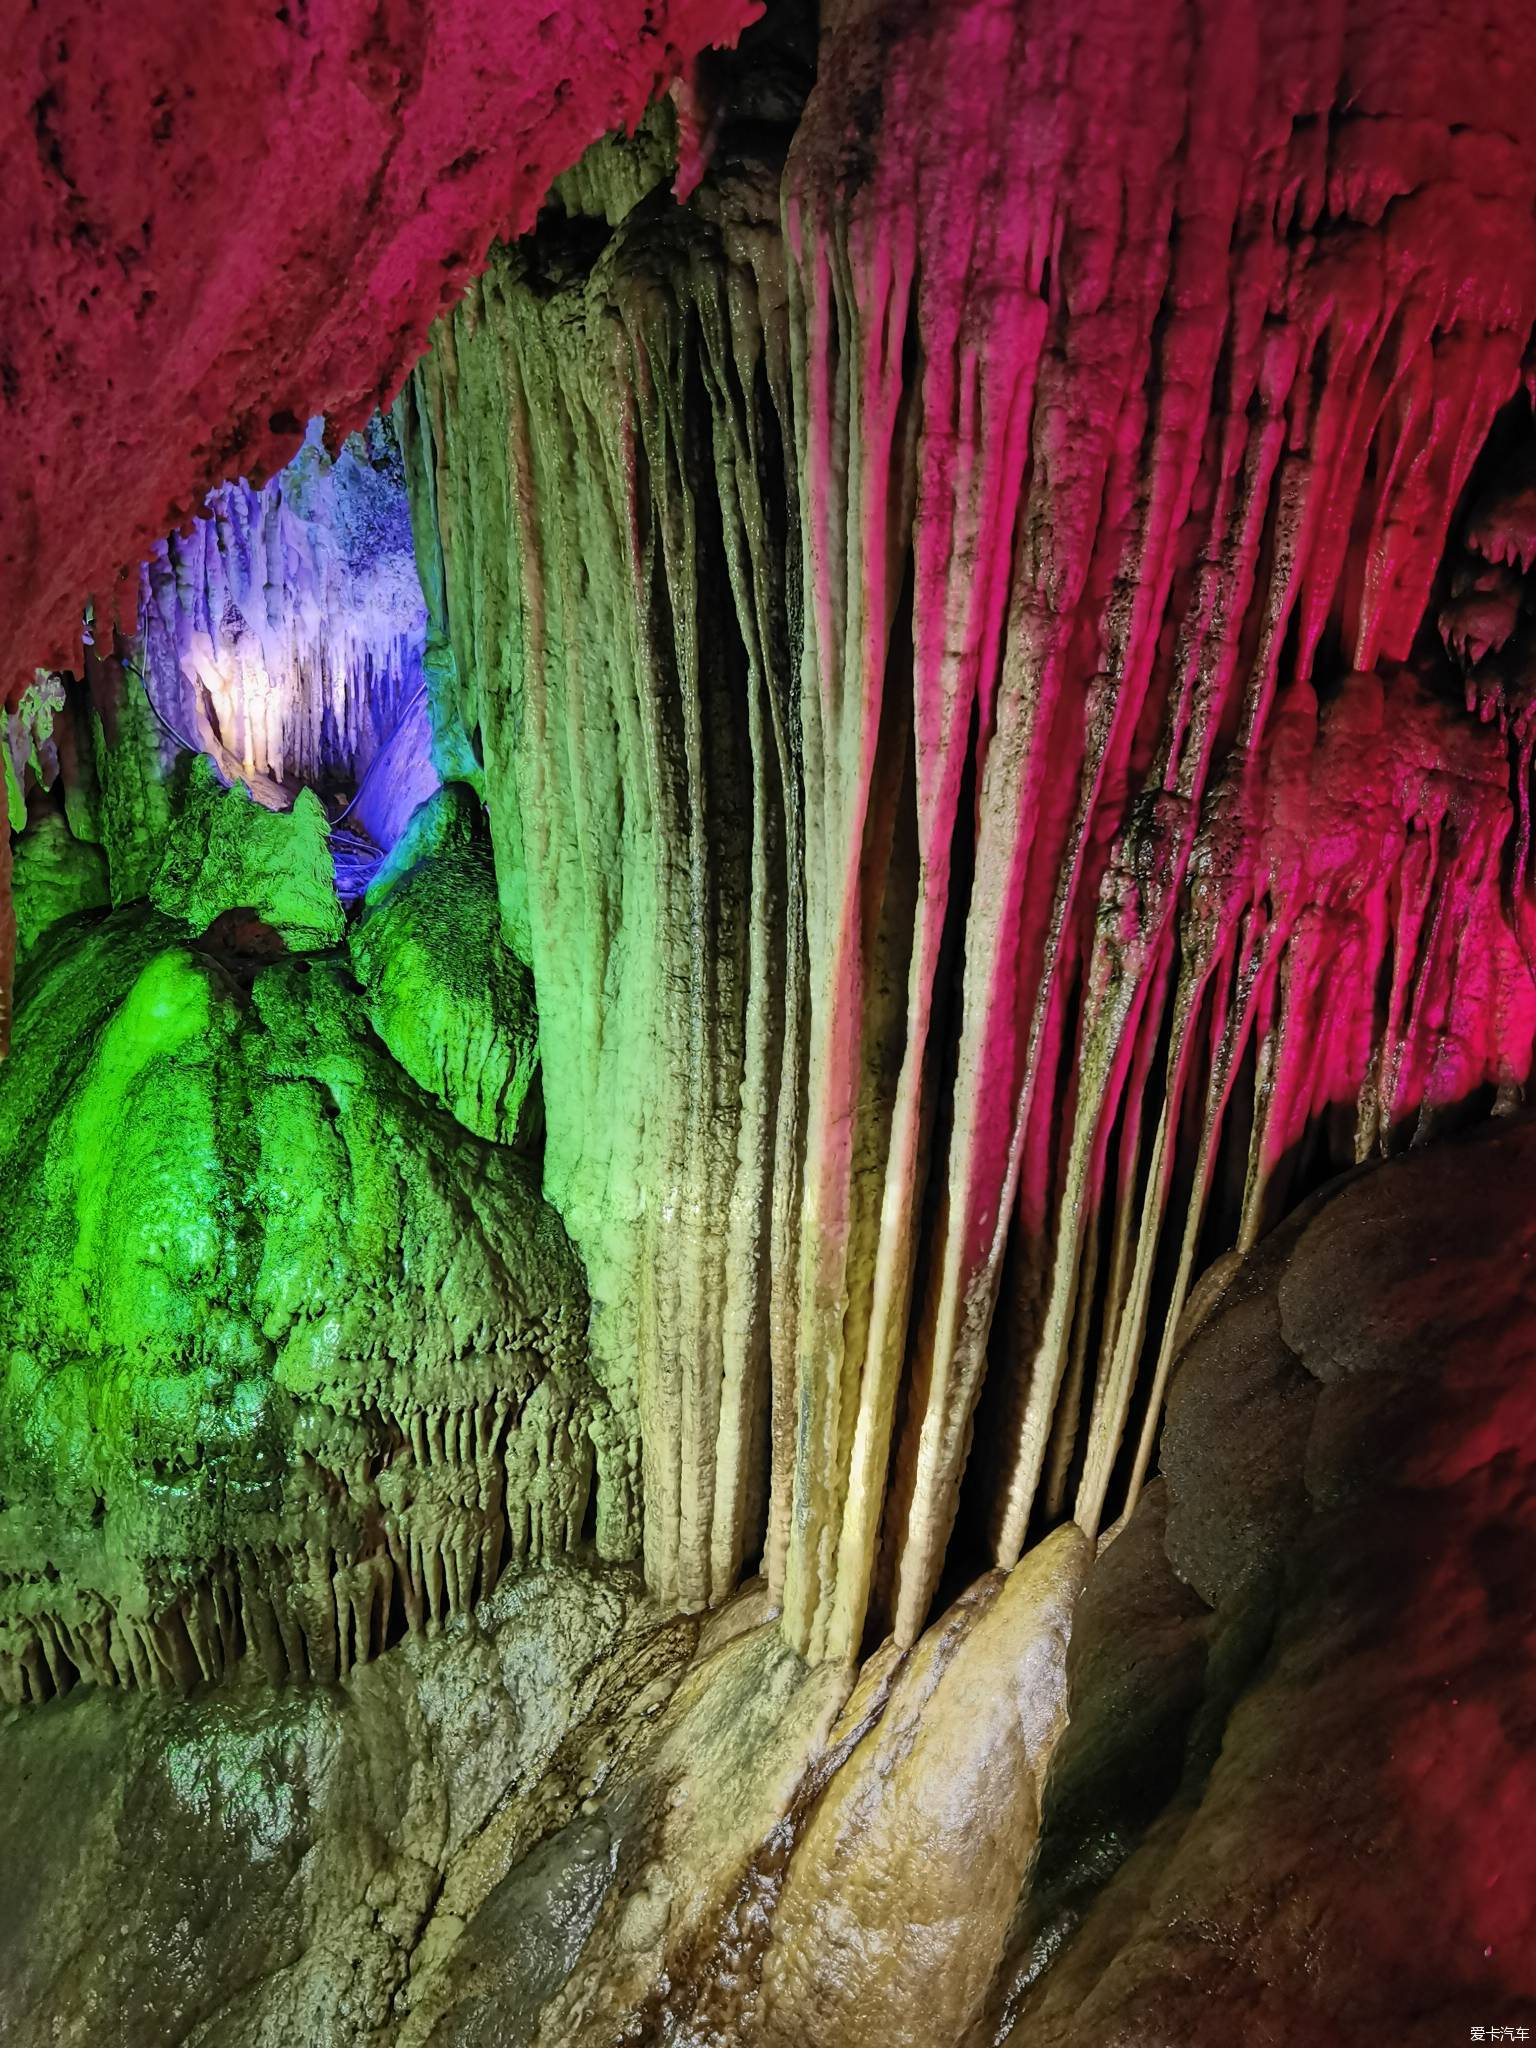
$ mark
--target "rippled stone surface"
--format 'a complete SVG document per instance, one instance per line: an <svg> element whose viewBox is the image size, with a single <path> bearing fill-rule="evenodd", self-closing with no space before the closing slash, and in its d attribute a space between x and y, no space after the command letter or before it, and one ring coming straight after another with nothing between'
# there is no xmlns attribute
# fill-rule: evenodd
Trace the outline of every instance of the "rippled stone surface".
<svg viewBox="0 0 1536 2048"><path fill-rule="evenodd" d="M432 1628L492 1587L504 1566L551 1559L578 1542L591 1493L601 1397L585 1371L586 1289L574 1254L528 1160L471 1135L421 1094L370 1029L357 986L336 954L292 957L272 925L221 917L202 939L154 911L127 908L43 947L24 978L14 1056L0 1071L0 1169L14 1194L0 1264L8 1315L0 1358L0 1686L11 1699L38 1699L76 1680L172 1687L215 1676L253 1651L270 1673L333 1677L408 1629ZM215 799L269 819L239 791Z"/></svg>

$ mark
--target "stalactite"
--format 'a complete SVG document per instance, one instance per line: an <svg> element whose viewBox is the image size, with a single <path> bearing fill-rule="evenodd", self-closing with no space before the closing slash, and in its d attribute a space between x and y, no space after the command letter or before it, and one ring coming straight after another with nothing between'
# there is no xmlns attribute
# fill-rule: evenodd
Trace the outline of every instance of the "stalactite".
<svg viewBox="0 0 1536 2048"><path fill-rule="evenodd" d="M211 753L227 777L243 779L269 804L284 804L297 786L355 788L413 711L420 691L425 618L394 446L382 421L347 443L333 462L323 451L317 420L299 457L259 490L242 481L224 485L210 495L207 514L162 544L142 570L137 630L147 686L159 716L189 743ZM426 761L424 717L416 737L420 763L402 762L390 780L399 785L396 802L384 804L382 839L389 842L436 781Z"/></svg>
<svg viewBox="0 0 1536 2048"><path fill-rule="evenodd" d="M644 1550L658 1592L693 1608L725 1594L757 1540L767 1379L769 1235L794 1204L777 1104L781 1064L796 1059L801 961L793 883L798 735L786 694L785 535L780 460L788 379L782 270L762 187L748 183L715 194L717 210L697 236L636 216L590 274L539 270L540 250L495 262L422 370L401 435L426 434L461 697L456 715L481 751L508 937L527 944L537 983L547 1119L546 1186L585 1254L594 1302L593 1354L630 1431L610 1449L616 1475L644 1443ZM635 1506L598 1535L613 1552L635 1546L641 1475L632 1472Z"/></svg>
<svg viewBox="0 0 1536 2048"><path fill-rule="evenodd" d="M0 1701L23 1706L66 1691L77 1681L172 1691L227 1676L249 1655L273 1684L297 1676L331 1683L407 1634L435 1633L491 1590L504 1570L537 1567L578 1547L590 1478L590 1454L575 1406L513 1356L484 1362L497 1393L473 1404L444 1407L411 1402L311 1411L300 1425L309 1448L285 1483L283 1500L249 1515L240 1540L208 1560L123 1559L108 1545L76 1545L63 1575L0 1562Z"/></svg>
<svg viewBox="0 0 1536 2048"><path fill-rule="evenodd" d="M760 1464L745 1452L767 1400L765 1567L791 1641L813 1656L851 1657L874 1614L910 1644L931 1609L965 1490L997 1564L1069 1509L1091 1534L1131 1505L1150 1465L1180 1310L1203 1265L1271 1224L1303 1181L1525 1084L1536 1016L1526 934L1532 717L1523 570L1536 551L1521 359L1536 307L1530 164L1497 134L1477 65L1454 61L1432 108L1380 38L1363 48L1329 15L1299 27L1255 9L1101 7L1095 26L994 0L963 0L896 20L877 8L830 12L813 94L780 178L781 220L730 150L682 210L650 197L609 238L556 218L439 330L402 425L450 687L436 701L437 746L483 752L505 926L525 927L547 1040L551 1193L592 1267L602 1368L643 1444L645 1559L658 1590L689 1605L721 1597L756 1537Z"/></svg>
<svg viewBox="0 0 1536 2048"><path fill-rule="evenodd" d="M407 1409L387 1418L365 1412L337 1429L343 1444L365 1423L387 1446L372 1471L330 1469L322 1453L292 1479L284 1509L265 1518L271 1526L193 1573L150 1559L136 1572L111 1555L69 1560L84 1576L69 1583L16 1568L0 1571L0 1697L12 1704L35 1702L83 1681L171 1689L228 1675L249 1654L273 1683L292 1676L333 1681L407 1632L434 1632L489 1591L504 1569L523 1569L571 1552L579 1541L589 1469L569 1417L545 1401L546 1415L508 1423L508 1404L501 1399L472 1410ZM206 1621L211 1604L221 1617L216 1628Z"/></svg>
<svg viewBox="0 0 1536 2048"><path fill-rule="evenodd" d="M1104 1317L1076 1512L1094 1528L1111 1485L1131 1386L1151 1367L1129 1492L1144 1472L1170 1340L1201 1243L1205 1188L1250 1004L1236 955L1250 841L1284 774L1265 749L1277 691L1303 698L1326 623L1335 618L1361 666L1405 659L1430 599L1439 538L1516 374L1532 310L1531 236L1469 179L1436 201L1406 201L1381 239L1365 231L1390 163L1368 162L1353 193L1340 154L1325 233L1310 130L1273 102L1262 22L1184 38L1178 10L1153 10L1084 45L1075 28L977 5L880 45L882 130L861 140L862 178L836 185L829 152L851 147L872 47L857 24L824 46L823 85L791 159L786 215L805 302L801 434L807 449L835 422L824 474L855 484L881 432L853 400L827 405L821 367L890 343L891 321L868 297L916 227L917 515L913 530L915 703L931 688L965 732L966 694L942 660L965 637L924 625L942 590L922 573L925 546L953 561L953 486L931 483L934 461L1000 464L1007 624L977 686L975 880L963 903L965 969L942 1195L907 1360L908 1395L885 1531L893 1625L909 1641L932 1601L958 1500L1010 1213L1017 1207L1041 1307L1031 1351L1010 1360L987 1447L993 1555L1009 1564L1024 1544L1084 1320ZM1329 790L1326 734L1311 837L1295 854L1298 901L1271 908L1305 926L1273 952L1285 993L1244 1230L1255 1229L1280 1162L1332 1103L1363 1091L1377 963L1367 932L1324 988L1325 937L1360 923L1370 865L1337 875L1338 911L1327 917L1328 855L1363 787L1378 791L1383 874L1420 825L1413 767L1354 757L1343 713ZM1434 932L1405 997L1381 1137L1395 1136L1408 1110L1526 1074L1533 1013L1512 944L1497 929L1485 953L1507 995L1447 1076L1436 1033L1477 1031L1466 984L1488 970L1466 954L1454 1025L1446 930ZM809 1648L847 1655L862 1628L870 1564L843 1511L860 1452L830 1432L813 1440L801 1524L806 1559L844 1550L831 1587L813 1564L784 1578L790 1632ZM1213 1063L1174 1281L1153 1305L1158 1227L1180 1142L1191 1033L1210 989L1234 990L1231 1039ZM1488 757L1460 760L1446 731L1455 797L1438 900L1485 907L1506 809ZM1123 1095L1141 1042L1158 1043L1171 993L1169 1065L1138 1228L1100 1216L1111 1133L1137 1138ZM876 1358L800 1345L798 1369L826 1401L861 1385L875 1437L888 1407ZM910 1268L914 1246L888 1183L881 1243L838 1306L844 1338L889 1269ZM1007 477L1008 407L967 412L951 391L957 365L981 384L1010 370L1023 462ZM827 997L826 1037L859 1028L860 988L827 947ZM1104 1303L1083 1255L1098 1235L1136 1248L1120 1295ZM940 133L954 104L965 104L971 162L901 140ZM1417 246L1450 219L1466 232L1456 260L1436 266ZM1439 725L1405 678L1393 705L1411 735ZM905 1057L919 1071L924 989L913 973ZM946 749L919 728L917 779L942 774ZM803 518L840 517L806 465ZM810 633L824 689L848 658ZM961 550L963 589L978 607L996 602ZM1223 755L1230 784L1196 855ZM1309 87L1325 106L1333 87L1319 46ZM840 773L869 782L873 765L848 744ZM797 207L831 219L797 246ZM841 597L836 563L820 565L829 612ZM1008 191L1001 220L972 195ZM874 480L874 516L901 497ZM825 337L831 320L851 320L837 352ZM1268 141L1245 163L1248 124ZM867 915L840 945L869 942Z"/></svg>

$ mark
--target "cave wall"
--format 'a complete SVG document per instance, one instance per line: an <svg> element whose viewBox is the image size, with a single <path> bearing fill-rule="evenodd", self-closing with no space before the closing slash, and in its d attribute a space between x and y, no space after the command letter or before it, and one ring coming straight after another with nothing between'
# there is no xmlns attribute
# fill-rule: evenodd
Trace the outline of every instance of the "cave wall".
<svg viewBox="0 0 1536 2048"><path fill-rule="evenodd" d="M237 5L140 7L128 29L101 0L54 0L16 15L0 39L0 130L7 169L0 221L10 283L0 321L0 605L8 635L0 699L14 707L39 668L80 667L83 606L95 599L101 625L134 629L142 559L226 477L262 480L296 453L311 416L326 415L338 440L393 397L429 326L481 264L490 236L528 227L548 184L605 130L639 122L647 103L710 41L730 42L753 10L740 0L619 1L566 14L556 6L305 0L253 12ZM8 838L0 847L0 1057L8 1035L16 936ZM19 829L21 797L7 772L12 826Z"/></svg>
<svg viewBox="0 0 1536 2048"><path fill-rule="evenodd" d="M751 1543L763 1493L772 1218L791 1214L793 1153L778 1118L795 1114L796 1005L803 978L784 863L782 790L797 777L782 699L787 654L785 508L756 477L757 381L774 380L788 406L783 277L771 192L757 183L720 200L721 218L695 237L684 217L641 220L622 230L591 281L578 273L548 287L517 255L497 257L400 410L409 463L433 494L451 645L439 716L481 751L507 937L535 970L548 1118L544 1179L593 1272L601 1357L627 1428L607 1465L599 1539L624 1555L644 1520L647 1567L661 1595L698 1607L729 1592ZM754 621L749 653L737 628Z"/></svg>
<svg viewBox="0 0 1536 2048"><path fill-rule="evenodd" d="M607 235L575 205L493 266L445 321L399 412L439 653L438 724L483 751L504 918L538 982L549 1085L548 1185L590 1267L598 1369L641 1446L643 1510L622 1445L607 1465L605 1541L643 1540L649 1578L686 1606L718 1598L760 1542L791 1641L812 1654L849 1655L874 1612L912 1641L950 1556L1012 1564L1031 1531L1071 1512L1091 1534L1131 1505L1146 1475L1181 1307L1198 1268L1269 1225L1309 1178L1521 1089L1532 1051L1521 465L1531 454L1523 364L1536 306L1530 114L1515 56L1525 12L1169 6L1058 10L976 4L828 10L812 95L794 132L721 89L712 168L682 214L658 193Z"/></svg>
<svg viewBox="0 0 1536 2048"><path fill-rule="evenodd" d="M829 10L819 29L788 8L695 83L674 149L656 116L558 181L536 235L494 251L396 406L428 621L422 667L436 761L487 805L503 945L533 974L547 1121L544 1181L588 1267L603 1410L597 1538L685 1608L718 1602L759 1554L797 1648L847 1657L873 1616L913 1641L949 1563L1011 1565L1032 1533L1071 1514L1092 1534L1131 1506L1148 1471L1180 1310L1200 1268L1254 1239L1317 1174L1519 1092L1531 1065L1529 476L1536 450L1524 370L1536 296L1533 173L1513 0L1455 22L1318 6L1293 19L1178 0L1124 22L1107 0L1060 19L996 0ZM120 675L107 609L86 657L111 900L143 896L159 863L166 742ZM166 543L148 570L149 604L184 680L239 565L247 599L282 589L244 530L273 496L241 483L200 537ZM419 268L363 265L433 130L411 128L336 274L421 290ZM41 96L42 169L83 219L61 88ZM290 433L234 406L212 467L263 461ZM319 742L307 727L243 749L253 774ZM40 732L29 709L9 733L13 812ZM163 381L212 334L184 314ZM483 195L490 154L431 189ZM412 1056L451 1095L457 1086L435 1042ZM372 44L377 83L416 74ZM191 114L154 145L194 148Z"/></svg>
<svg viewBox="0 0 1536 2048"><path fill-rule="evenodd" d="M188 2037L591 2041L671 2035L806 2044L1265 2038L1303 2043L1361 2026L1426 2043L1531 1993L1530 1393L1526 1119L1354 1177L1269 1229L1319 1175L1513 1105L1528 1084L1536 1013L1529 921L1536 442L1529 375L1536 269L1525 9L1081 7L942 0L831 10L812 88L799 14L701 81L675 201L664 121L589 155L441 322L394 415L414 501L432 750L450 778L348 921L315 798L267 812L201 768L171 789L164 735L107 625L77 684L37 686L5 733L8 797L57 775L64 809L20 844L27 864L83 848L71 931L29 934L25 1028L0 1082L0 1296L13 1311L0 1394L0 1697L23 1706L8 1925L25 2024L95 2039L104 2009ZM331 592L289 549L279 490L243 482L147 572L174 689L235 608ZM241 758L252 777L332 768L318 697L359 705L305 643L305 715ZM65 1698L81 1680L192 1699Z"/></svg>
<svg viewBox="0 0 1536 2048"><path fill-rule="evenodd" d="M1516 2024L1536 1996L1536 1848L1531 1829L1536 1668L1527 1617L1536 1554L1532 1227L1536 1124L1518 1115L1330 1183L1240 1263L1180 1348L1160 1476L1098 1559L1070 1527L959 1590L909 1651L888 1640L858 1667L807 1666L783 1640L760 1582L703 1620L659 1616L633 1571L547 1563L506 1579L438 1637L411 1636L325 1685L229 1683L176 1698L92 1691L0 1721L11 1794L0 1816L0 2016L17 2048L126 2042L477 2048L611 2048L614 2041L728 2043L737 2048L1073 2048L1085 2041L1317 2048L1361 2034L1416 2048Z"/></svg>

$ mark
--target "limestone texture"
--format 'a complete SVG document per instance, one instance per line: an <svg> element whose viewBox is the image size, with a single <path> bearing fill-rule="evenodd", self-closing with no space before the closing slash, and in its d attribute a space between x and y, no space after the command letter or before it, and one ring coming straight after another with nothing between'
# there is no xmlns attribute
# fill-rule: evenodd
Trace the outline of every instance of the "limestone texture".
<svg viewBox="0 0 1536 2048"><path fill-rule="evenodd" d="M22 962L51 928L66 918L108 906L110 898L105 859L97 846L75 839L62 813L42 806L12 847L12 881L18 962Z"/></svg>
<svg viewBox="0 0 1536 2048"><path fill-rule="evenodd" d="M172 2048L172 2044L257 2048L332 2048L394 2040L413 2006L425 2010L464 1925L542 1835L561 1827L649 1732L692 1647L692 1625L660 1622L631 1574L550 1567L507 1581L433 1642L411 1639L329 1688L230 1684L191 1700L89 1691L0 1726L8 1791L0 1838L0 2027L17 2048ZM501 2022L515 2039L520 2013L505 2004Z"/></svg>
<svg viewBox="0 0 1536 2048"><path fill-rule="evenodd" d="M1052 1776L1035 1898L1023 1907L1014 1968L966 2047L1065 2048L1091 2038L1115 2044L1251 2042L1305 2048L1364 2032L1417 2048L1491 2024L1521 2024L1536 1998L1536 1878L1529 1825L1536 1674L1522 1591L1536 1562L1536 1358L1532 1268L1536 1255L1536 1123L1521 1117L1333 1184L1248 1258L1189 1346L1173 1379L1161 1480L1095 1567L1074 1626L1068 1733Z"/></svg>
<svg viewBox="0 0 1536 2048"><path fill-rule="evenodd" d="M207 754L184 758L175 810L160 865L148 892L154 906L198 937L226 913L242 912L278 936L290 952L323 951L342 939L345 920L336 887L326 813L313 791L301 789L290 811L268 810L240 784L226 785Z"/></svg>
<svg viewBox="0 0 1536 2048"><path fill-rule="evenodd" d="M528 1164L466 1132L420 1094L369 1029L355 985L337 957L288 957L266 927L215 930L200 944L155 910L127 909L42 945L25 969L13 1057L0 1074L0 1168L11 1209L0 1264L7 1313L0 1393L0 1674L7 1697L37 1699L80 1678L179 1686L257 1652L268 1670L330 1676L369 1656L402 1627L433 1627L494 1584L502 1567L551 1557L577 1544L588 1505L598 1398L585 1369L586 1300L578 1263Z"/></svg>
<svg viewBox="0 0 1536 2048"><path fill-rule="evenodd" d="M464 785L450 785L423 805L367 891L365 912L348 934L349 950L373 1027L400 1065L467 1129L486 1139L513 1144L536 1129L539 1097L530 1097L538 1071L539 1029L532 975L503 939L490 841L480 800Z"/></svg>
<svg viewBox="0 0 1536 2048"><path fill-rule="evenodd" d="M936 1873L964 1883L959 1836L931 1830L942 1806L973 1816L995 1787L998 1758L963 1732L965 1687L1000 1669L1008 1681L993 1718L1013 1725L1011 1791L996 1808L1003 1852L993 1885L1002 1901L1028 1858L1038 1773L1057 1734L1069 1592L1080 1563L1064 1530L1038 1558L960 1598L910 1660L888 1645L862 1671L807 1666L787 1644L755 1587L703 1624L662 1614L632 1573L580 1559L510 1577L431 1637L412 1636L327 1687L267 1687L250 1667L196 1697L152 1700L89 1688L0 1722L0 1739L21 1799L0 1822L0 2018L18 2043L124 2041L338 2048L362 2040L425 2048L594 2048L617 2041L779 2042L797 2012L810 2040L844 2040L836 2017L809 2002L815 1923L787 1903L823 1888L829 1829L851 1882L846 1919L819 1959L871 2015L901 2003L902 2038L935 2040L957 2008L954 1962L987 1963L1000 1920L919 1946L903 1972L887 1939ZM901 1757L920 1761L927 1808L905 1827ZM887 1783L872 1836L849 1833L874 1779ZM70 1847L36 1821L44 1812L69 1819Z"/></svg>
<svg viewBox="0 0 1536 2048"><path fill-rule="evenodd" d="M1090 1547L1071 1525L1054 1532L1009 1574L985 1577L923 1637L895 1678L880 1718L825 1789L793 1854L765 1959L762 2040L778 2048L914 2048L961 2037L992 1981L1035 1848L1044 1778L1065 1723L1067 1646Z"/></svg>
<svg viewBox="0 0 1536 2048"><path fill-rule="evenodd" d="M269 475L297 450L309 418L323 413L342 437L393 395L435 315L459 295L495 232L530 227L546 187L601 133L638 120L646 103L707 41L732 39L752 10L731 0L614 0L577 10L478 0L376 7L371 0L315 0L303 7L145 5L128 24L98 0L51 0L8 24L0 117L8 165L0 241L12 257L12 286L0 327L0 398L8 425L0 487L0 611L7 629L6 701L32 680L33 665L73 661L83 601L96 594L108 614L121 576L120 625L131 631L139 561L225 477Z"/></svg>
<svg viewBox="0 0 1536 2048"><path fill-rule="evenodd" d="M0 593L18 640L4 687L0 1136L0 1738L24 1764L0 2036L396 2048L1186 2048L1474 2038L1536 1999L1534 1124L1520 1108L1536 1075L1536 20L1531 1L775 0L729 55L682 66L746 8L334 0L107 24L98 0L40 0L6 45L17 147L0 221L30 207L0 328Z"/></svg>
<svg viewBox="0 0 1536 2048"><path fill-rule="evenodd" d="M216 761L226 782L243 781L271 808L286 808L302 787L346 803L349 816L383 848L391 847L414 807L436 786L421 703L425 614L399 457L386 418L377 414L331 457L322 443L323 420L313 420L299 453L259 491L243 480L219 486L187 532L164 539L143 567L131 659L164 727Z"/></svg>
<svg viewBox="0 0 1536 2048"><path fill-rule="evenodd" d="M629 1574L582 1557L505 1578L430 1636L412 1634L328 1688L267 1685L250 1657L217 1690L163 1700L87 1687L0 1721L11 1801L0 1819L0 2019L17 2042L392 2044L400 2048L784 2047L1066 2048L1099 2036L1123 2048L1227 2042L1318 2048L1363 2029L1416 2048L1528 2008L1536 1992L1529 1798L1536 1669L1526 1621L1536 1528L1535 1120L1523 1117L1329 1184L1229 1274L1173 1371L1165 1469L1095 1559L1071 1527L962 1589L909 1650L887 1637L857 1666L806 1664L785 1640L760 1580L701 1623L665 1613ZM1263 1467L1272 1483L1257 1505L1229 1474Z"/></svg>
<svg viewBox="0 0 1536 2048"><path fill-rule="evenodd" d="M775 759L764 660L783 656L784 558L754 473L756 422L730 394L786 370L781 337L764 342L758 306L783 299L772 188L758 178L725 195L699 249L686 221L637 208L592 274L542 246L497 257L456 320L452 395L434 357L399 416L408 473L437 506L425 579L446 642L433 715L480 752L506 941L530 963L537 991L546 1124L545 1185L583 1254L594 1304L594 1360L626 1429L614 1487L630 1491L621 1540L644 1550L656 1590L698 1608L730 1592L755 1541L764 1490L770 1232L775 1201L774 1142L786 1000L795 987L774 868L772 795L788 765ZM681 402L681 362L707 351L722 412ZM765 646L743 667L736 606L758 606ZM648 478L643 502L633 496L636 463Z"/></svg>
<svg viewBox="0 0 1536 2048"><path fill-rule="evenodd" d="M598 155L442 321L396 412L429 608L427 673L437 747L485 796L505 934L537 986L547 1125L546 1184L589 1268L595 1361L622 1431L613 1494L655 1589L691 1609L719 1603L757 1551L802 1653L846 1660L889 1624L909 1646L925 1627L958 1530L982 1524L995 1567L1069 1517L1092 1538L1124 1516L1150 1476L1183 1307L1202 1267L1257 1240L1327 1174L1518 1098L1536 1046L1525 567L1536 430L1522 371L1536 314L1536 138L1515 67L1524 3L1344 30L1334 11L953 0L931 8L829 7L813 44L799 9L773 11L693 95L696 149L680 202L642 148Z"/></svg>

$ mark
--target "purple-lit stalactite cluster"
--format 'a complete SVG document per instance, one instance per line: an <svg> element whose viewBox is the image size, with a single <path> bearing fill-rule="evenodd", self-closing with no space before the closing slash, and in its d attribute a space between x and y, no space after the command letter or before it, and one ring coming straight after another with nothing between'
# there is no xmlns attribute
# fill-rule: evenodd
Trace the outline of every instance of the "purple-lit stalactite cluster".
<svg viewBox="0 0 1536 2048"><path fill-rule="evenodd" d="M89 607L79 678L43 675L5 719L4 765L10 830L0 851L0 1055L4 1054L17 930L9 886L12 855L42 873L62 915L63 860L86 888L85 863L104 869L100 887L78 901L132 902L150 893L189 754L207 754L226 783L245 785L268 809L286 811L306 788L326 805L336 886L344 901L355 901L419 804L437 787L424 663L426 620L398 454L385 421L377 418L329 457L316 420L298 457L260 490L243 481L218 487L204 516L161 544L141 570L137 633L130 641L106 630Z"/></svg>
<svg viewBox="0 0 1536 2048"><path fill-rule="evenodd" d="M284 807L301 785L340 798L359 793L348 822L381 849L393 844L414 807L437 785L428 760L430 740L422 667L426 615L413 558L409 518L387 428L378 420L329 459L316 420L298 457L262 489L236 481L210 495L207 516L162 544L143 569L140 633L147 687L164 723L270 805Z"/></svg>

